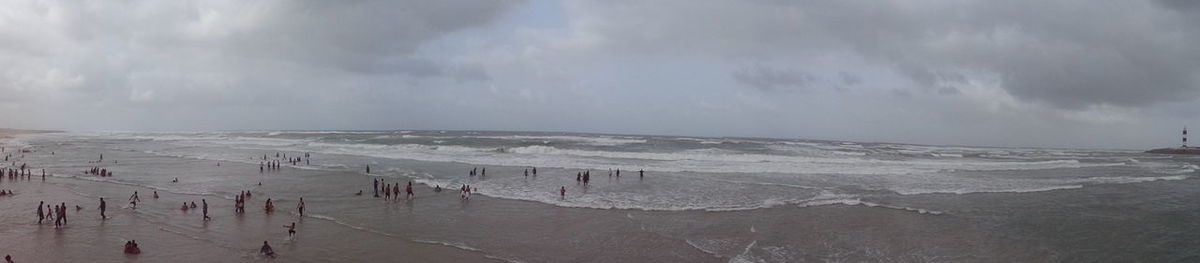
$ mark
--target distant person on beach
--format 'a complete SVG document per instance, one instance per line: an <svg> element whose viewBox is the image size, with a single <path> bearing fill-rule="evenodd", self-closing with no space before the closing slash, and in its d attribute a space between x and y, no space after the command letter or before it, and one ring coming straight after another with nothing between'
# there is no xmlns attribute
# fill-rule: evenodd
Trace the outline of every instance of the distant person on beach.
<svg viewBox="0 0 1200 263"><path fill-rule="evenodd" d="M265 204L265 210L269 213L273 211L274 207L272 200L269 197Z"/></svg>
<svg viewBox="0 0 1200 263"><path fill-rule="evenodd" d="M206 221L211 219L208 215L208 207L207 203L205 199L202 199L202 206L203 220Z"/></svg>
<svg viewBox="0 0 1200 263"><path fill-rule="evenodd" d="M565 199L565 195L566 189L565 191L565 186L561 186L563 187L560 187L560 197L564 199Z"/></svg>
<svg viewBox="0 0 1200 263"><path fill-rule="evenodd" d="M385 183L383 187L385 196L385 200L390 200L391 196L391 190L390 185Z"/></svg>
<svg viewBox="0 0 1200 263"><path fill-rule="evenodd" d="M436 185L435 189L433 190L436 192L441 192L443 189L439 186L441 185Z"/></svg>
<svg viewBox="0 0 1200 263"><path fill-rule="evenodd" d="M107 218L105 214L106 208L106 203L104 199L102 198L100 198L100 203L99 207L100 213L103 219Z"/></svg>
<svg viewBox="0 0 1200 263"><path fill-rule="evenodd" d="M275 257L275 253L267 241L263 241L263 245L260 249L260 253L266 256L274 258Z"/></svg>
<svg viewBox="0 0 1200 263"><path fill-rule="evenodd" d="M296 225L295 221L294 223L293 221L290 226L283 226L288 228L288 231L289 237L294 237L296 233L295 229Z"/></svg>
<svg viewBox="0 0 1200 263"><path fill-rule="evenodd" d="M178 178L177 177L175 178L170 182L175 183L179 182L178 181Z"/></svg>
<svg viewBox="0 0 1200 263"><path fill-rule="evenodd" d="M181 206L180 210L181 209L183 211L187 211L189 208L187 202L184 202Z"/></svg>
<svg viewBox="0 0 1200 263"><path fill-rule="evenodd" d="M525 177L528 177L529 175L529 169L525 169L523 174L524 174Z"/></svg>
<svg viewBox="0 0 1200 263"><path fill-rule="evenodd" d="M127 254L140 254L140 249L137 244L135 240L130 240L132 241L127 241L127 242L124 246L124 253Z"/></svg>
<svg viewBox="0 0 1200 263"><path fill-rule="evenodd" d="M538 168L534 167L532 169L532 173L535 177L537 174L537 169Z"/></svg>
<svg viewBox="0 0 1200 263"><path fill-rule="evenodd" d="M399 183L392 185L392 191L394 200L398 200L400 195L400 191L398 186L399 184Z"/></svg>
<svg viewBox="0 0 1200 263"><path fill-rule="evenodd" d="M38 220L38 224L41 224L42 222L45 218L45 214L42 208L42 207L44 204L44 202L40 200L37 211Z"/></svg>
<svg viewBox="0 0 1200 263"><path fill-rule="evenodd" d="M378 179L373 179L373 183L374 197L379 197L378 188L379 190L379 183Z"/></svg>
<svg viewBox="0 0 1200 263"><path fill-rule="evenodd" d="M157 191L153 191L153 198L157 199L158 197L159 199L159 194L158 196Z"/></svg>
<svg viewBox="0 0 1200 263"><path fill-rule="evenodd" d="M197 206L194 202L193 200L190 205L190 208L197 208Z"/></svg>
<svg viewBox="0 0 1200 263"><path fill-rule="evenodd" d="M138 194L136 190L131 196L129 199L130 203L133 208L136 208L137 202L141 200L140 199L138 196Z"/></svg>
<svg viewBox="0 0 1200 263"><path fill-rule="evenodd" d="M11 257L10 255L6 255L5 257L6 263L14 263L14 262Z"/></svg>
<svg viewBox="0 0 1200 263"><path fill-rule="evenodd" d="M372 173L370 171L370 166L368 165L366 165L366 173L368 174Z"/></svg>
<svg viewBox="0 0 1200 263"><path fill-rule="evenodd" d="M414 196L412 182L409 182L406 188L406 192L407 194L406 198L411 198Z"/></svg>
<svg viewBox="0 0 1200 263"><path fill-rule="evenodd" d="M644 170L639 170L639 178L643 178L644 176Z"/></svg>
<svg viewBox="0 0 1200 263"><path fill-rule="evenodd" d="M299 215L302 216L304 215L304 211L305 205L303 198L304 197L300 197L299 202L297 207Z"/></svg>

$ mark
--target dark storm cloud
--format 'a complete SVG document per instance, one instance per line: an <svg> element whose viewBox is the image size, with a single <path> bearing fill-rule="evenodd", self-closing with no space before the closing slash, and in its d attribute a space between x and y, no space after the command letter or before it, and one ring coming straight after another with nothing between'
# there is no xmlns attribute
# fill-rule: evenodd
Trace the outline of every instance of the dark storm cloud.
<svg viewBox="0 0 1200 263"><path fill-rule="evenodd" d="M1032 0L998 1L883 1L851 0L843 1L708 1L704 4L675 1L625 2L610 5L608 1L583 2L574 10L590 18L578 27L603 38L599 43L608 48L685 56L768 60L800 63L838 54L895 70L934 92L944 86L957 86L981 77L996 80L1011 95L1024 101L1042 103L1063 109L1082 109L1097 105L1137 107L1196 98L1200 68L1200 26L1194 22L1194 13L1174 9L1194 9L1193 1L1092 1L1072 0L1054 1Z"/></svg>

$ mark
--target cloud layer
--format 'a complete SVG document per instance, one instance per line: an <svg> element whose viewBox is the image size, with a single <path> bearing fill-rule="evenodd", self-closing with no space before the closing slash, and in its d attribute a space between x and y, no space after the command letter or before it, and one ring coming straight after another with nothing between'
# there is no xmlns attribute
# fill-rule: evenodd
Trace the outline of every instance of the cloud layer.
<svg viewBox="0 0 1200 263"><path fill-rule="evenodd" d="M3 126L70 129L466 129L549 130L725 136L763 136L963 144L1135 147L1173 142L1174 129L1188 124L1198 111L1200 54L1200 5L1179 0L941 1L782 1L772 0L632 1L622 0L516 1L167 1L77 2L17 0L0 3L0 109L14 113Z"/></svg>

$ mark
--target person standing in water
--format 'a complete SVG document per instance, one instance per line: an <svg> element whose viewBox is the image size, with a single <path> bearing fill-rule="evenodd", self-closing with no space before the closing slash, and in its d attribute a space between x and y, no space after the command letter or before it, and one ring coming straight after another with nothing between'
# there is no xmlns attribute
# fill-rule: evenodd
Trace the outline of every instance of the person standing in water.
<svg viewBox="0 0 1200 263"><path fill-rule="evenodd" d="M298 212L301 217L304 215L304 211L305 205L303 198L304 197L300 197L298 207Z"/></svg>
<svg viewBox="0 0 1200 263"><path fill-rule="evenodd" d="M137 202L141 201L140 200L140 199L136 190L131 196L129 199L130 203L133 208L136 208Z"/></svg>
<svg viewBox="0 0 1200 263"><path fill-rule="evenodd" d="M286 226L284 227L288 227L288 231L289 237L294 237L296 233L295 229L296 223L294 222L292 222L290 226Z"/></svg>
<svg viewBox="0 0 1200 263"><path fill-rule="evenodd" d="M392 188L393 196L394 200L398 200L400 195L400 192L399 183L392 185L393 189Z"/></svg>
<svg viewBox="0 0 1200 263"><path fill-rule="evenodd" d="M366 173L369 174L370 174L370 166L368 165L366 165Z"/></svg>
<svg viewBox="0 0 1200 263"><path fill-rule="evenodd" d="M560 187L560 198L565 199L565 195L566 189L565 191L565 186L561 186L563 187Z"/></svg>
<svg viewBox="0 0 1200 263"><path fill-rule="evenodd" d="M202 206L203 220L206 221L210 220L211 219L208 215L208 207L207 203L205 199L202 199Z"/></svg>
<svg viewBox="0 0 1200 263"><path fill-rule="evenodd" d="M42 207L44 204L44 202L40 201L38 207L37 212L38 220L38 224L42 224L42 222L45 218L45 214L43 211Z"/></svg>
<svg viewBox="0 0 1200 263"><path fill-rule="evenodd" d="M106 208L106 203L104 199L102 198L100 198L100 202L99 207L100 213L102 217L102 219L106 219L107 218L105 214Z"/></svg>
<svg viewBox="0 0 1200 263"><path fill-rule="evenodd" d="M379 196L379 183L378 179L373 179L373 185L374 193L374 197L378 198Z"/></svg>
<svg viewBox="0 0 1200 263"><path fill-rule="evenodd" d="M405 197L411 199L414 195L413 191L412 182L410 181L407 186L406 189L407 196Z"/></svg>
<svg viewBox="0 0 1200 263"><path fill-rule="evenodd" d="M67 218L66 214L67 212L67 208L65 204L65 202L62 202L61 206L60 210L61 208L62 213L60 217L62 219L63 223L63 225L67 224Z"/></svg>
<svg viewBox="0 0 1200 263"><path fill-rule="evenodd" d="M385 196L385 200L390 200L391 198L391 190L390 185L385 183L383 187Z"/></svg>

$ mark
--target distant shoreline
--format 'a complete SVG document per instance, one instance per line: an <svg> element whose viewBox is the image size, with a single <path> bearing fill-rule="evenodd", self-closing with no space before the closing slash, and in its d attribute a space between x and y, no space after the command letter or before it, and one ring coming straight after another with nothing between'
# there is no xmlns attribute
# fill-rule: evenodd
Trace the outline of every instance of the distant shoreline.
<svg viewBox="0 0 1200 263"><path fill-rule="evenodd" d="M1174 148L1162 148L1149 150L1144 153L1167 154L1172 154L1195 155L1200 155L1200 148L1184 147L1178 147Z"/></svg>

